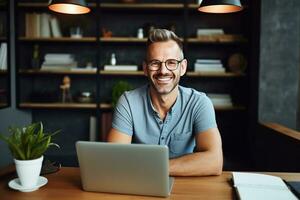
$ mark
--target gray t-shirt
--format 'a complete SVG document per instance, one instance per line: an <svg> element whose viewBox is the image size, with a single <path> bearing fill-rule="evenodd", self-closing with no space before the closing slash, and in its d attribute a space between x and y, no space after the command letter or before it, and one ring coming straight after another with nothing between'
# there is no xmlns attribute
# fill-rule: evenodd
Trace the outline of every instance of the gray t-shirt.
<svg viewBox="0 0 300 200"><path fill-rule="evenodd" d="M124 93L120 98L114 112L112 127L125 134L133 137L132 142L135 143L152 144L167 145L169 148L169 157L172 158L188 154L193 152L195 145L195 135L207 130L208 129L217 127L213 105L210 100L205 94L190 88L179 86L179 92L176 101L167 114L164 121L159 118L159 115L154 108L151 101L149 90L149 85L144 86Z"/></svg>

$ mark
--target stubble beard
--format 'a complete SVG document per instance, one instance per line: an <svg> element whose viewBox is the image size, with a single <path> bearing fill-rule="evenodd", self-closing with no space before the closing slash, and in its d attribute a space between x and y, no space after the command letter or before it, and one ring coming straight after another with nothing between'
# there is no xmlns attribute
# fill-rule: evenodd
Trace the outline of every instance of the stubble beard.
<svg viewBox="0 0 300 200"><path fill-rule="evenodd" d="M155 84L156 78L156 77L163 76L169 76L171 75L156 74L158 75L153 75L152 78L149 77L150 82L151 86L157 94L162 95L167 95L173 92L177 87L179 83L180 77L178 76L177 78L173 73L172 75L173 83L172 81L172 86L169 90L169 86L163 86L165 85L160 86L159 84Z"/></svg>

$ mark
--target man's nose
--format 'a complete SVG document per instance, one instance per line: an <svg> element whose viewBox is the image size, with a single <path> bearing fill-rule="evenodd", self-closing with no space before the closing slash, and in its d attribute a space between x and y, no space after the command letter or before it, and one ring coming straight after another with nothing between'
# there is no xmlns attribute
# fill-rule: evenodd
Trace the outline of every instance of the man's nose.
<svg viewBox="0 0 300 200"><path fill-rule="evenodd" d="M169 72L168 68L166 67L166 63L164 62L162 62L160 67L160 71L159 69L160 73L164 74Z"/></svg>

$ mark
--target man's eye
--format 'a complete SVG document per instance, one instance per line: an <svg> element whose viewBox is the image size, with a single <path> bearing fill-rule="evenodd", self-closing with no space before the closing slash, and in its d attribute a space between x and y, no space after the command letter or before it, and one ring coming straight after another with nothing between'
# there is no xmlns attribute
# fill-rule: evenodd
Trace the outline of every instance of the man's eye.
<svg viewBox="0 0 300 200"><path fill-rule="evenodd" d="M172 61L168 61L167 64L172 65L176 65L178 63L174 60L170 60Z"/></svg>
<svg viewBox="0 0 300 200"><path fill-rule="evenodd" d="M151 62L150 65L159 65L161 63L159 62L155 61L157 62Z"/></svg>

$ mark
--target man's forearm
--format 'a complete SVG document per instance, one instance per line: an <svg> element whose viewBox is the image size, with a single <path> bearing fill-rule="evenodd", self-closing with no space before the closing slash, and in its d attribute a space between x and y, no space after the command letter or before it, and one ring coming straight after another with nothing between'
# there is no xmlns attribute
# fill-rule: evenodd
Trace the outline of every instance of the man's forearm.
<svg viewBox="0 0 300 200"><path fill-rule="evenodd" d="M219 175L222 173L223 161L222 153L202 152L198 152L190 154L184 156L169 160L169 170L170 176L196 176L215 175Z"/></svg>

